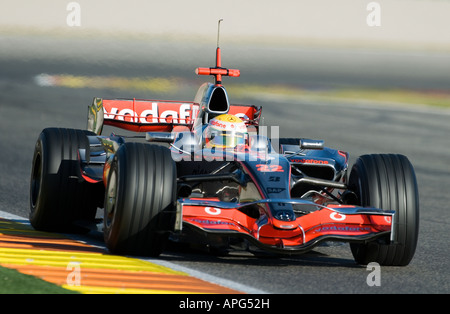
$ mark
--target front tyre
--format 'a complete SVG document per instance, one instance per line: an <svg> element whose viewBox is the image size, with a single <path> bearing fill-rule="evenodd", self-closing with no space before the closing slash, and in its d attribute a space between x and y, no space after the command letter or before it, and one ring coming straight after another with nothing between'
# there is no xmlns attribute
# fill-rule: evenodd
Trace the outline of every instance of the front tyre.
<svg viewBox="0 0 450 314"><path fill-rule="evenodd" d="M161 146L138 143L124 143L115 154L109 173L105 197L104 236L107 247L112 252L118 254L149 256L158 256L162 251L171 229L172 218L175 210L176 188L176 170L175 163L171 157L170 150Z"/></svg>
<svg viewBox="0 0 450 314"><path fill-rule="evenodd" d="M33 157L30 184L30 223L35 229L43 231L70 232L87 231L75 225L76 221L94 221L98 203L97 198L104 188L98 184L92 184L80 179L80 164L77 150L90 148L87 136L96 134L82 130L59 128L46 128L41 133L36 143Z"/></svg>
<svg viewBox="0 0 450 314"><path fill-rule="evenodd" d="M387 210L395 210L395 216L393 222L393 228L395 237L393 243L383 244L375 241L364 244L351 243L351 250L356 262L362 264L367 264L374 261L381 265L398 266L404 266L409 264L414 255L418 239L419 225L419 197L416 177L413 167L407 158L403 155L383 154L374 154L359 157L353 167L349 179L349 189L355 193L359 200L359 205L379 208Z"/></svg>

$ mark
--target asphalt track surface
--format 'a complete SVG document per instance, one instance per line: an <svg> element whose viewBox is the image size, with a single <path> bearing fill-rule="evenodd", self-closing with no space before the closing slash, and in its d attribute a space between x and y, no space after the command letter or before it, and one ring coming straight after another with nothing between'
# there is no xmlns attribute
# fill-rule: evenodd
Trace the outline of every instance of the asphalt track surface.
<svg viewBox="0 0 450 314"><path fill-rule="evenodd" d="M381 286L369 286L366 281L370 271L354 262L347 244L319 247L307 254L291 257L256 257L245 254L218 256L196 251L172 250L161 255L159 261L208 276L213 281L231 282L253 291L279 293L450 293L450 272L448 267L450 235L448 207L450 196L448 191L450 174L449 159L450 111L441 109L380 104L368 102L326 102L266 95L255 99L235 99L230 95L232 102L262 104L266 125L279 126L281 136L325 139L326 146L350 152L352 162L359 155L367 153L400 153L408 156L415 168L419 184L421 213L419 241L415 257L408 267L381 267ZM0 55L0 211L24 217L28 216L28 186L34 145L40 131L46 127L53 126L84 129L86 125L87 106L94 96L192 100L196 91L195 86L209 78L195 78L193 72L194 67L212 65L214 48L208 45L184 47L175 52L176 43L153 43L146 54L124 54L121 45L103 41L103 49L93 48L92 43L81 40L70 42L71 46L62 52L54 51L65 44L61 39L42 41L33 50L33 39L19 40L9 38L7 52ZM258 49L247 47L230 46L229 60L223 47L223 65L241 69L242 77L238 79L225 79L225 84L234 80L239 83L282 84L321 88L334 85L417 88L423 90L448 90L449 78L444 75L450 63L448 55L436 53L431 57L425 54L410 54L341 50L327 50L322 48ZM149 91L39 86L34 78L41 73L83 75L116 75L126 77L180 77L191 80L192 88L149 94ZM121 43L140 51L145 45L138 42ZM92 242L99 241L98 234L91 234Z"/></svg>

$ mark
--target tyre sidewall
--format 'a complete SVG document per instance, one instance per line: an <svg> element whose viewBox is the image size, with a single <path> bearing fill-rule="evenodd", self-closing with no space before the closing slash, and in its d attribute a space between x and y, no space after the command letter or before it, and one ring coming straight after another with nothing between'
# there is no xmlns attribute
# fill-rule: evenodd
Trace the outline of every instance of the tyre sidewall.
<svg viewBox="0 0 450 314"><path fill-rule="evenodd" d="M74 227L73 222L79 219L94 220L98 202L96 200L103 189L102 184L92 184L82 180L78 155L78 149L90 147L86 136L91 133L83 130L48 128L42 131L36 143L33 157L30 184L30 222L35 229L45 231L74 232L85 232L84 228Z"/></svg>
<svg viewBox="0 0 450 314"><path fill-rule="evenodd" d="M407 158L402 155L373 154L375 155L365 155L358 158L352 169L349 180L349 189L356 193L359 199L359 205L396 211L393 222L393 229L395 237L393 243L387 244L382 244L378 242L372 242L365 244L351 244L352 253L358 263L365 264L372 262L377 262L382 265L406 266L410 262L415 252L418 238L419 214L419 205L417 183L413 167Z"/></svg>
<svg viewBox="0 0 450 314"><path fill-rule="evenodd" d="M170 223L173 209L175 204L176 180L175 164L168 149L160 146L138 143L126 143L120 147L113 159L107 185L105 200L105 219L107 215L107 205L109 188L112 183L111 179L115 177L117 181L117 186L114 213L112 220L105 220L105 227L104 237L108 247L112 252L122 254L156 256L160 254L170 231Z"/></svg>

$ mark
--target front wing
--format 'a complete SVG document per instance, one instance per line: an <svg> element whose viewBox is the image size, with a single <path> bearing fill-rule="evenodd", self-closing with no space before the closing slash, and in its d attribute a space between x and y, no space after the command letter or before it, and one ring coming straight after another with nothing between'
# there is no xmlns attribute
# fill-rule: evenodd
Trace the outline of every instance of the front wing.
<svg viewBox="0 0 450 314"><path fill-rule="evenodd" d="M293 254L307 252L323 241L363 242L372 241L380 237L389 235L393 238L393 223L395 212L378 209L345 205L332 205L324 206L303 200L270 199L257 201L252 203L233 203L204 200L183 199L178 201L177 208L177 230L181 231L183 225L193 228L200 232L223 236L243 238L263 250L273 252ZM293 221L287 222L281 221L267 215L263 215L256 219L247 215L241 210L247 206L259 206L263 210L265 205L271 202L289 203L299 206L314 206L318 209L302 216Z"/></svg>

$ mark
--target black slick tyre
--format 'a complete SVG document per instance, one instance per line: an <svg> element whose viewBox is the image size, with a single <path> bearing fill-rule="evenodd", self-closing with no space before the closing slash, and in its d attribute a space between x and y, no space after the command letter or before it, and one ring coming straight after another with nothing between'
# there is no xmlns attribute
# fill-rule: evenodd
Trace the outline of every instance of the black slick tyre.
<svg viewBox="0 0 450 314"><path fill-rule="evenodd" d="M121 146L114 156L109 173L105 196L104 233L105 242L109 250L114 253L119 254L146 256L158 256L162 251L171 229L172 218L174 217L176 193L176 167L169 150L165 147L141 143L133 143L129 142Z"/></svg>
<svg viewBox="0 0 450 314"><path fill-rule="evenodd" d="M98 203L95 199L102 187L85 181L81 179L80 163L78 157L78 150L90 148L87 136L94 133L82 130L58 128L47 128L42 131L36 143L33 157L30 184L30 223L35 229L43 231L66 232L81 232L87 230L73 225L77 221L94 221Z"/></svg>
<svg viewBox="0 0 450 314"><path fill-rule="evenodd" d="M366 264L373 262L388 266L404 266L409 264L414 255L418 239L419 225L419 197L416 177L413 167L407 158L403 155L383 154L374 154L359 157L352 168L349 179L349 189L355 193L361 206L367 206L396 211L393 221L394 238L392 242L384 243L380 241L375 241L363 244L351 243L351 250L356 262L360 264Z"/></svg>

